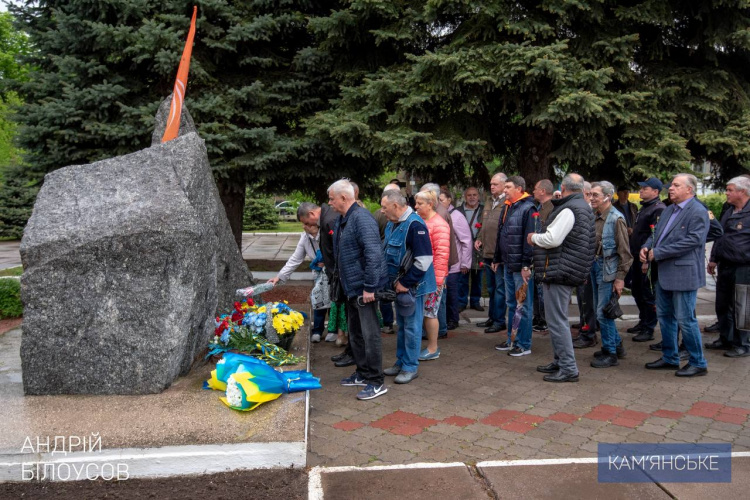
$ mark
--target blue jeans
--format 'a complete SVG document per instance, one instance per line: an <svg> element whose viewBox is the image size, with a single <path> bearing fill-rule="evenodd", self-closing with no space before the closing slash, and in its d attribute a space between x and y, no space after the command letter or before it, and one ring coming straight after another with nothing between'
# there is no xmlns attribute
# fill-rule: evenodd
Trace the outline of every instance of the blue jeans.
<svg viewBox="0 0 750 500"><path fill-rule="evenodd" d="M314 309L313 312L313 326L311 330L311 335L316 335L314 334L322 335L324 330L326 313L327 313L328 309Z"/></svg>
<svg viewBox="0 0 750 500"><path fill-rule="evenodd" d="M603 348L612 354L616 354L616 348L622 341L615 324L615 320L606 318L603 313L603 308L609 301L613 292L613 282L604 282L602 271L603 261L600 257L594 260L592 271L592 278L593 293L596 304L596 316L599 324Z"/></svg>
<svg viewBox="0 0 750 500"><path fill-rule="evenodd" d="M494 273L491 268L492 259L485 259L485 270L488 282L488 290L492 290L490 297L490 308L489 317L493 322L493 326L498 326L508 324L509 326L514 311L511 310L511 315L506 324L506 316L509 305L506 300L506 292L505 267L502 265L498 265L497 269Z"/></svg>
<svg viewBox="0 0 750 500"><path fill-rule="evenodd" d="M662 335L662 357L665 362L676 365L680 362L678 351L677 331L678 325L682 333L683 342L690 355L689 364L694 367L703 368L707 367L706 359L704 358L700 332L697 319L695 315L695 310L697 291L669 291L662 289L657 281L656 286L656 297L657 315Z"/></svg>
<svg viewBox="0 0 750 500"><path fill-rule="evenodd" d="M524 350L531 349L532 337L532 319L534 287L533 277L529 278L526 298L521 309L522 314L517 333L515 343ZM504 274L506 301L508 308L515 317L517 303L515 295L516 290L520 289L524 283L523 279L520 272L511 272L506 270ZM510 343L512 324L508 323L508 339Z"/></svg>
<svg viewBox="0 0 750 500"><path fill-rule="evenodd" d="M397 349L396 353L397 359L395 365L401 367L402 371L409 372L417 372L419 362L418 360L421 347L422 329L424 313L424 305L425 295L416 297L416 305L414 314L406 317L401 315L396 307L396 320L398 325L397 340Z"/></svg>
<svg viewBox="0 0 750 500"><path fill-rule="evenodd" d="M481 283L482 277L481 270L476 270L472 269L466 274L462 274L459 290L458 302L460 307L466 307L470 303L471 306L479 305L481 300Z"/></svg>
<svg viewBox="0 0 750 500"><path fill-rule="evenodd" d="M447 290L443 291L444 295L442 302L446 304L447 309L446 314L447 323L453 323L457 325L460 319L459 314L459 306L458 295L461 277L463 275L459 272L448 274L447 281ZM441 309L443 306L441 303Z"/></svg>
<svg viewBox="0 0 750 500"><path fill-rule="evenodd" d="M379 306L380 310L382 316L383 324L386 327L393 325L394 321L393 304L392 302L380 302Z"/></svg>
<svg viewBox="0 0 750 500"><path fill-rule="evenodd" d="M439 326L438 331L438 336L443 336L447 335L447 290L448 289L444 288L441 298L437 317ZM445 284L447 286L447 280Z"/></svg>

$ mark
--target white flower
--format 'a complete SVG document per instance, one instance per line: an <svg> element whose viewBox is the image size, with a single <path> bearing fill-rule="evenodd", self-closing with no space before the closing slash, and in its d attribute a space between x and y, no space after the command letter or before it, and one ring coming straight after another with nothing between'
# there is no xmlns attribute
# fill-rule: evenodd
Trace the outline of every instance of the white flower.
<svg viewBox="0 0 750 500"><path fill-rule="evenodd" d="M217 362L217 366L219 364L225 364L226 360L223 358L222 358Z"/></svg>
<svg viewBox="0 0 750 500"><path fill-rule="evenodd" d="M240 389L232 374L227 381L226 398L230 406L235 407L242 407L242 393Z"/></svg>

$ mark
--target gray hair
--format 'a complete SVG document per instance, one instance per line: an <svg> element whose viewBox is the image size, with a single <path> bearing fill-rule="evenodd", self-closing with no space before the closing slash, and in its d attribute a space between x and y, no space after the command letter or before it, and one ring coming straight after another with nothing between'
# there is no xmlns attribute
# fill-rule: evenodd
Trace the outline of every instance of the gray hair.
<svg viewBox="0 0 750 500"><path fill-rule="evenodd" d="M507 175L503 173L497 173L493 175L492 178L493 179L496 177L498 177L502 183L506 182L508 179Z"/></svg>
<svg viewBox="0 0 750 500"><path fill-rule="evenodd" d="M430 189L421 191L415 194L415 198L429 203L434 210L437 206L437 197L434 192Z"/></svg>
<svg viewBox="0 0 750 500"><path fill-rule="evenodd" d="M554 186L552 182L548 179L543 179L537 182L538 187L543 190L548 194L551 195L554 191Z"/></svg>
<svg viewBox="0 0 750 500"><path fill-rule="evenodd" d="M505 182L510 182L514 184L514 186L519 187L524 191L525 191L526 187L526 183L524 178L520 176L512 176L508 178Z"/></svg>
<svg viewBox="0 0 750 500"><path fill-rule="evenodd" d="M688 186L691 186L692 194L695 195L697 191L697 185L698 181L696 176L692 174L688 173L679 173L674 176L673 180L678 177L683 177L686 179Z"/></svg>
<svg viewBox="0 0 750 500"><path fill-rule="evenodd" d="M727 185L732 184L740 191L744 191L746 195L750 195L750 179L744 176L740 176L730 179L727 183Z"/></svg>
<svg viewBox="0 0 750 500"><path fill-rule="evenodd" d="M401 194L400 190L392 189L388 189L383 192L382 196L387 202L391 203L395 203L401 207L406 206L407 202L406 198Z"/></svg>
<svg viewBox="0 0 750 500"><path fill-rule="evenodd" d="M355 196L354 189L350 181L346 179L340 179L332 184L328 189L328 192L337 195L343 195L345 199L349 199L354 200Z"/></svg>
<svg viewBox="0 0 750 500"><path fill-rule="evenodd" d="M609 196L610 198L614 195L615 189L614 185L607 181L601 181L592 183L592 187L600 187L604 196Z"/></svg>
<svg viewBox="0 0 750 500"><path fill-rule="evenodd" d="M437 200L439 197L440 191L440 187L438 184L434 183L426 183L420 188L420 192L423 192L428 190L434 193Z"/></svg>
<svg viewBox="0 0 750 500"><path fill-rule="evenodd" d="M561 185L567 192L574 193L582 193L584 186L584 180L582 176L578 174L572 173L566 175L563 179Z"/></svg>
<svg viewBox="0 0 750 500"><path fill-rule="evenodd" d="M304 202L299 205L297 212L297 220L301 222L301 218L305 216L314 210L319 208L319 206L311 202Z"/></svg>
<svg viewBox="0 0 750 500"><path fill-rule="evenodd" d="M583 184L583 190L584 192L589 191L592 189L592 185L590 182L586 181L584 181Z"/></svg>

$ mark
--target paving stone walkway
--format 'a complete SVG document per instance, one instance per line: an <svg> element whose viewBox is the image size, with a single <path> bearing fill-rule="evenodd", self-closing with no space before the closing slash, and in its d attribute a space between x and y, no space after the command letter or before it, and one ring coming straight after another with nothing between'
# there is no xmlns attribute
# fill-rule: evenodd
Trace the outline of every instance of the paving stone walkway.
<svg viewBox="0 0 750 500"><path fill-rule="evenodd" d="M339 380L353 372L353 367L335 368L328 358L340 350L327 343L313 345L311 356L313 372L322 379L323 390L312 392L308 462L310 466L398 464L421 462L475 462L487 460L595 457L599 442L720 442L733 444L733 451L750 451L750 358L730 359L715 351L707 352L709 376L679 380L673 372L647 371L643 365L660 357L648 348L648 343L635 343L625 334L627 357L615 368L597 369L588 366L595 349L576 350L581 377L579 383L552 384L544 382L535 367L553 360L548 335L534 333L532 355L514 358L493 348L501 337L485 334L479 327L465 326L449 333L449 339L440 342L441 355L438 360L420 363L419 378L407 385L397 385L387 376L388 394L371 401L356 401L357 388L340 387ZM395 360L395 336L383 335L384 365L389 367ZM634 322L618 322L619 331L623 331Z"/></svg>

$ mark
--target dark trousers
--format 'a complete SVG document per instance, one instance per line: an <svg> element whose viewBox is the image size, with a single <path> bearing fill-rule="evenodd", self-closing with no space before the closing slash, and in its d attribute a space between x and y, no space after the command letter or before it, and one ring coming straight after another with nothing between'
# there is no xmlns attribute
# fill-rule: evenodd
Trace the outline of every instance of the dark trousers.
<svg viewBox="0 0 750 500"><path fill-rule="evenodd" d="M750 345L748 336L750 332L747 330L740 330L736 328L735 317L736 312L735 297L735 285L738 283L747 283L750 268L743 266L739 267L723 262L718 265L717 273L716 294L716 299L715 308L719 324L720 339L727 344L731 343L735 346L742 346L746 347Z"/></svg>
<svg viewBox="0 0 750 500"><path fill-rule="evenodd" d="M347 299L346 304L349 344L359 375L369 383L378 386L384 382L384 375L382 369L382 348L380 328L376 310L377 302L372 302L359 306L357 302L357 297Z"/></svg>
<svg viewBox="0 0 750 500"><path fill-rule="evenodd" d="M472 306L479 305L481 300L482 271L478 269L472 269L466 274L461 274L461 285L459 291L459 307L465 307L469 304Z"/></svg>
<svg viewBox="0 0 750 500"><path fill-rule="evenodd" d="M325 323L325 319L328 309L314 309L313 312L313 326L311 330L311 335L317 334L322 335L324 331Z"/></svg>
<svg viewBox="0 0 750 500"><path fill-rule="evenodd" d="M632 276L632 293L639 311L639 323L644 326L651 332L653 332L657 324L656 306L653 283L655 285L658 278L654 264L650 280L647 274L641 271L641 261L634 262L631 268Z"/></svg>
<svg viewBox="0 0 750 500"><path fill-rule="evenodd" d="M536 325L542 324L546 324L544 309L544 300L541 280L534 279L534 290L533 313L533 324Z"/></svg>
<svg viewBox="0 0 750 500"><path fill-rule="evenodd" d="M587 281L584 285L577 286L576 291L580 314L580 321L581 325L588 325L588 332L581 331L579 336L586 340L594 340L596 337L596 313L593 289L592 278L590 275Z"/></svg>
<svg viewBox="0 0 750 500"><path fill-rule="evenodd" d="M393 303L391 302L380 302L379 306L382 317L384 327L392 326L394 322L394 318Z"/></svg>
<svg viewBox="0 0 750 500"><path fill-rule="evenodd" d="M442 300L446 307L446 317L447 323L458 324L460 319L459 314L459 308L458 295L461 277L463 275L459 272L448 274L447 281L447 290L444 291L444 296ZM441 302L441 308L444 306Z"/></svg>

